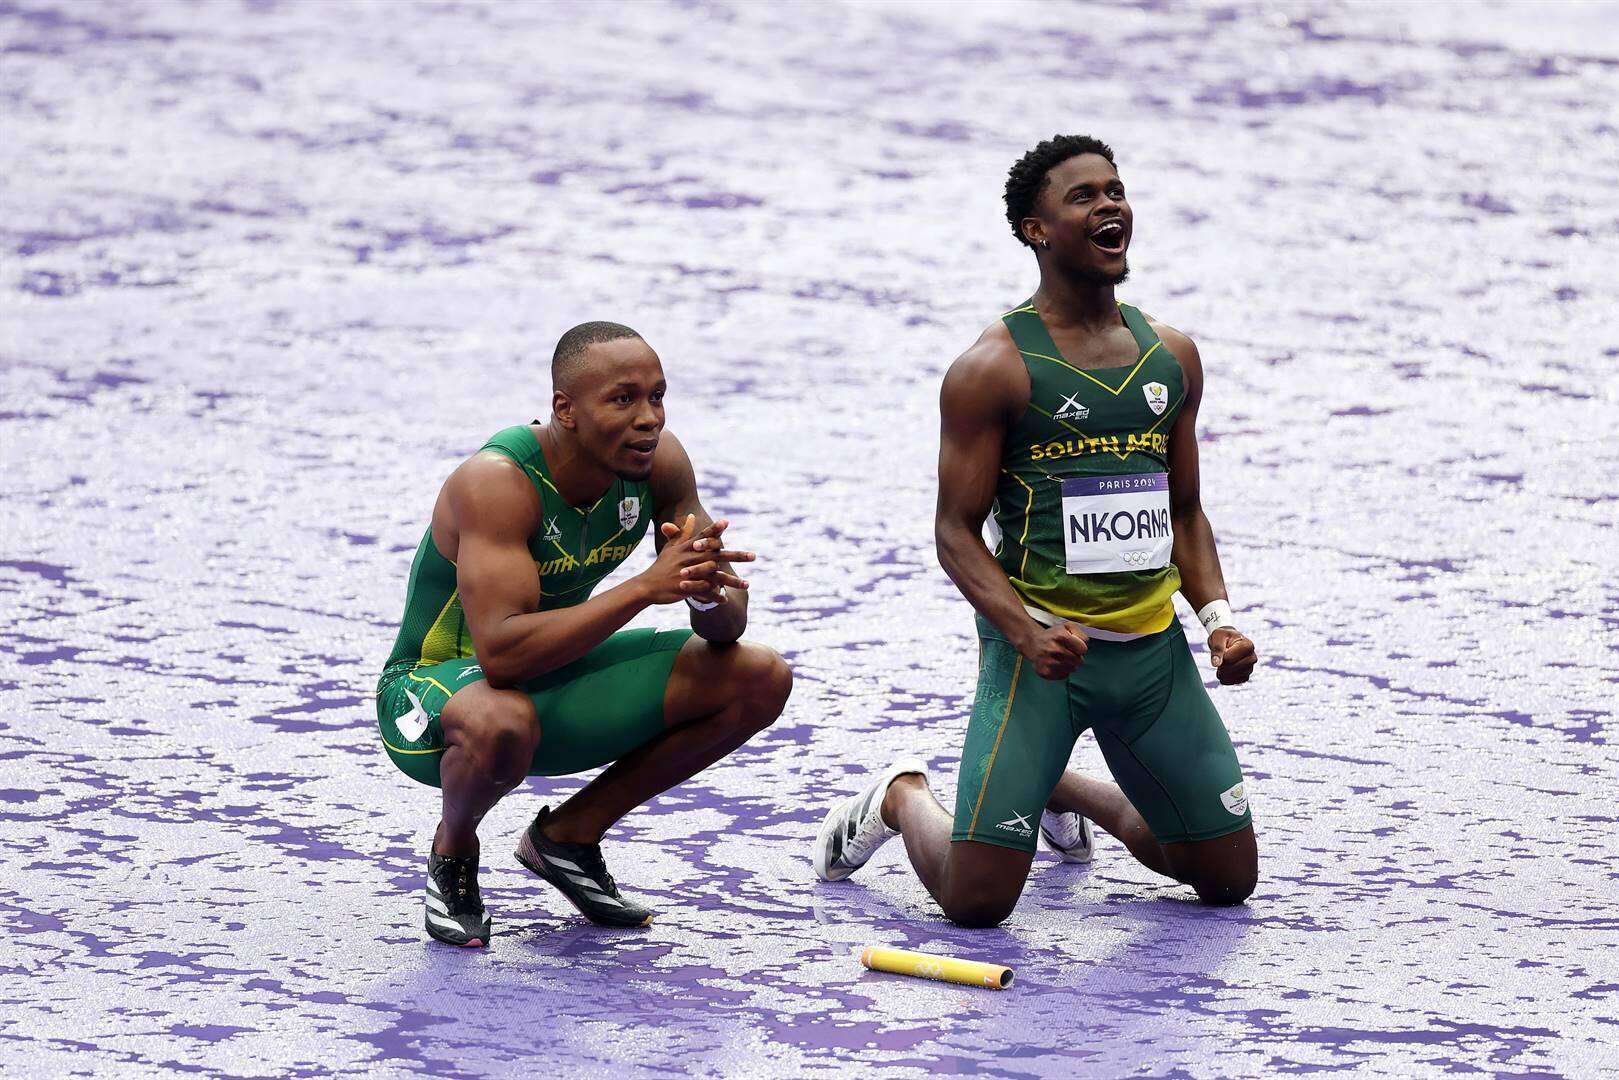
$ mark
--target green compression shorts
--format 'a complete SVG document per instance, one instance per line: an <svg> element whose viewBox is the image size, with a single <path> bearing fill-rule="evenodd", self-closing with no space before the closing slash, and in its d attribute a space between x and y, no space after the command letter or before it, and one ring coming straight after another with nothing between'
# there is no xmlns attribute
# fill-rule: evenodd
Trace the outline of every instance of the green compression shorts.
<svg viewBox="0 0 1619 1080"><path fill-rule="evenodd" d="M663 695L678 652L693 631L643 628L616 633L579 660L517 687L532 700L542 736L528 770L529 775L557 776L592 770L621 757L664 732ZM378 720L384 747L395 764L412 779L438 787L440 760L445 750L440 715L453 693L484 678L476 658L464 658L418 668L384 679L377 693Z"/></svg>
<svg viewBox="0 0 1619 1080"><path fill-rule="evenodd" d="M1124 643L1091 639L1084 663L1065 680L1043 680L993 625L978 617L981 652L979 681L961 762L952 837L1034 852L1040 815L1068 763L1074 743L1085 728L1092 728L1114 779L1161 843L1206 840L1237 831L1252 824L1239 763L1227 732L1203 684L1178 621L1163 631Z"/></svg>

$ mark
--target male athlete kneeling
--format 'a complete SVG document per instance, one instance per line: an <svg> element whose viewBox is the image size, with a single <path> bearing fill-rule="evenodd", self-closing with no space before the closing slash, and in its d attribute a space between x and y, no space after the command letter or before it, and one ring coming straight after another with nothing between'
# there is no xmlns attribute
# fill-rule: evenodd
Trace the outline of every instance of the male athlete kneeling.
<svg viewBox="0 0 1619 1080"><path fill-rule="evenodd" d="M1171 599L1177 590L1197 609L1220 684L1243 685L1258 662L1254 643L1235 628L1212 529L1202 508L1196 418L1204 387L1202 358L1190 338L1114 297L1125 277L1134 216L1109 146L1091 137L1060 136L1037 145L1011 169L1005 191L1008 223L1037 260L1041 285L1030 299L1006 312L948 370L941 393L942 430L935 534L941 563L978 614L978 684L961 758L953 815L932 795L920 760L900 760L829 812L813 849L815 870L826 881L847 878L893 835L902 835L914 870L948 917L965 926L990 926L1006 919L1022 891L1040 835L1068 861L1089 861L1095 820L1148 868L1189 885L1209 904L1241 903L1258 881L1257 848L1247 788L1232 741L1202 682ZM1090 729L1116 784L1066 770L1075 741Z"/></svg>
<svg viewBox="0 0 1619 1080"><path fill-rule="evenodd" d="M768 647L738 641L747 623L746 586L730 565L755 559L753 553L723 549L724 520L712 522L698 499L692 466L680 442L664 429L665 380L658 356L635 331L615 323L591 322L564 333L554 353L551 420L502 429L445 481L412 565L401 631L379 681L377 700L382 739L390 757L409 777L442 788L442 816L429 854L425 920L430 936L453 945L482 946L492 926L478 891L478 822L527 775L563 775L611 766L553 811L543 807L520 839L516 857L598 925L643 926L654 913L622 894L604 865L598 841L625 813L724 757L776 719L790 694L793 676L784 660ZM655 519L658 554L650 569L592 599L591 590L633 551ZM692 630L619 629L649 605L689 602Z"/></svg>

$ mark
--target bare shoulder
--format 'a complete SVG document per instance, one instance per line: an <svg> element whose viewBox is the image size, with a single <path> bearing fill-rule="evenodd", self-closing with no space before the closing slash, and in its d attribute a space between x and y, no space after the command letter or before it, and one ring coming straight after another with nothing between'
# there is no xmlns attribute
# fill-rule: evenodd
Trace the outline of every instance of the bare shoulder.
<svg viewBox="0 0 1619 1080"><path fill-rule="evenodd" d="M648 481L655 507L668 507L680 505L695 488L695 478L693 466L684 445L667 427L660 433Z"/></svg>
<svg viewBox="0 0 1619 1080"><path fill-rule="evenodd" d="M946 373L941 398L946 404L967 402L1008 412L1020 412L1027 404L1030 388L1027 370L1017 348L1004 324L998 321L985 330L973 344L953 361Z"/></svg>
<svg viewBox="0 0 1619 1080"><path fill-rule="evenodd" d="M532 532L542 513L540 500L532 482L517 463L502 455L491 452L481 452L474 455L455 470L445 483L444 495L456 532L471 529L499 532Z"/></svg>
<svg viewBox="0 0 1619 1080"><path fill-rule="evenodd" d="M1147 322L1163 342L1166 348L1176 357L1184 371L1189 373L1201 371L1201 358L1195 342L1186 334L1172 326L1147 315Z"/></svg>

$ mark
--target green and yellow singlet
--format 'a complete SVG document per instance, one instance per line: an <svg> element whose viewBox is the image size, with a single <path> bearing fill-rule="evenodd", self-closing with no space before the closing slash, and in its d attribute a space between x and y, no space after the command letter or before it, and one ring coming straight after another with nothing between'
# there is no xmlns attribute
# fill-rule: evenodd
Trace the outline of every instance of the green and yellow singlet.
<svg viewBox="0 0 1619 1080"><path fill-rule="evenodd" d="M540 578L539 611L574 606L588 599L594 587L632 553L646 532L652 512L647 482L618 480L590 508L574 507L564 500L554 484L535 433L528 424L502 430L490 438L480 451L498 453L519 465L539 492L542 504L542 526L529 540L529 550ZM429 525L416 553L410 572L404 617L396 641L379 681L381 689L411 669L475 655L457 587L456 567L435 547Z"/></svg>
<svg viewBox="0 0 1619 1080"><path fill-rule="evenodd" d="M1002 316L1030 375L1030 404L1008 434L990 523L996 558L1026 605L1107 632L1128 636L1163 631L1175 617L1171 599L1180 584L1180 574L1169 558L1173 540L1168 501L1168 433L1185 397L1184 377L1179 364L1136 308L1120 303L1118 308L1138 347L1138 360L1123 367L1083 370L1064 361L1031 301Z"/></svg>

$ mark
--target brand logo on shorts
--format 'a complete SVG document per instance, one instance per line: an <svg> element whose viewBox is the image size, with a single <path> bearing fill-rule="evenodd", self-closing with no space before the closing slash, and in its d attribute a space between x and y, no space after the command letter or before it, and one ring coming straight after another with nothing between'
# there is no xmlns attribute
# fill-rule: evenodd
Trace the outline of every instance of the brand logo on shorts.
<svg viewBox="0 0 1619 1080"><path fill-rule="evenodd" d="M640 501L638 497L629 496L623 499L618 506L618 519L623 529L627 530L633 528L640 518Z"/></svg>
<svg viewBox="0 0 1619 1080"><path fill-rule="evenodd" d="M1220 794L1221 801L1226 810L1233 815L1240 817L1248 811L1249 802L1244 783L1240 782Z"/></svg>
<svg viewBox="0 0 1619 1080"><path fill-rule="evenodd" d="M562 534L555 517L546 518L546 525L543 538L546 542L556 542L560 541Z"/></svg>
<svg viewBox="0 0 1619 1080"><path fill-rule="evenodd" d="M1166 385L1158 382L1154 382L1143 385L1143 392L1148 406L1155 415L1162 415L1168 406L1167 394L1168 390Z"/></svg>
<svg viewBox="0 0 1619 1080"><path fill-rule="evenodd" d="M1078 402L1075 397L1063 394L1063 403L1060 409L1053 414L1053 418L1058 421L1075 420L1083 420L1088 418L1090 410L1084 405Z"/></svg>
<svg viewBox="0 0 1619 1080"><path fill-rule="evenodd" d="M419 740L428 727L431 719L423 708L420 700L406 688L404 693L413 706L409 712L398 717L394 721L397 729L406 740L412 742Z"/></svg>
<svg viewBox="0 0 1619 1080"><path fill-rule="evenodd" d="M457 678L464 679L473 673L481 673L481 667L478 665L471 665L462 669Z"/></svg>
<svg viewBox="0 0 1619 1080"><path fill-rule="evenodd" d="M996 828L1008 831L1021 836L1027 836L1032 835L1033 829L1025 815L1014 814L1012 818L997 824Z"/></svg>

